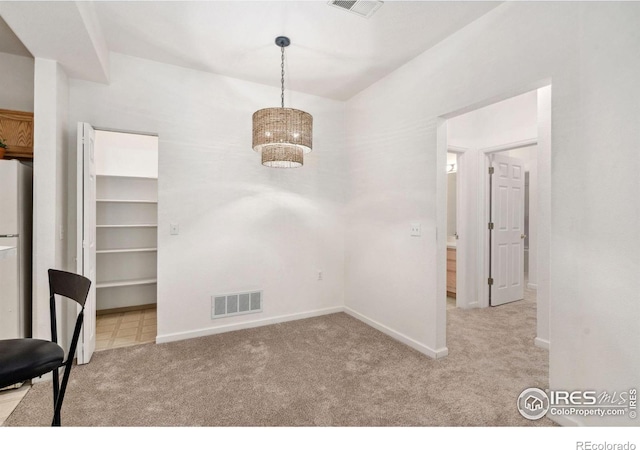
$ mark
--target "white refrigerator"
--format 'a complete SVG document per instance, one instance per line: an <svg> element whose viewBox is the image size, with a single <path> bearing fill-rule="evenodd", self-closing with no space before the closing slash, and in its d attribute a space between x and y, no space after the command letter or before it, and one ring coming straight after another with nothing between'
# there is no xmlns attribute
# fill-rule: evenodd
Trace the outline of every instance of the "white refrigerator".
<svg viewBox="0 0 640 450"><path fill-rule="evenodd" d="M31 336L31 286L32 260L31 253L32 231L32 168L16 160L0 160L0 339L7 339Z"/></svg>

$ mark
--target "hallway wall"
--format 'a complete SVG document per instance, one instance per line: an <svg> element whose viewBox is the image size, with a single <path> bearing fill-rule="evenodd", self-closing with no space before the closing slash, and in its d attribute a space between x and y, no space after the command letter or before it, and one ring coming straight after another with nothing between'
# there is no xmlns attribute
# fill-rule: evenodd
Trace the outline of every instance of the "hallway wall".
<svg viewBox="0 0 640 450"><path fill-rule="evenodd" d="M445 273L437 271L437 259L444 258L446 219L436 213L447 209L437 193L445 187L444 162L437 150L437 134L444 115L476 108L552 83L553 158L550 162L552 194L541 201L550 202L552 225L548 275L550 279L550 384L552 389L626 390L640 379L640 342L636 338L640 304L634 300L640 290L640 239L610 232L606 220L614 216L623 229L633 229L640 220L640 209L628 203L640 193L640 160L636 157L640 142L636 124L640 117L640 60L636 57L640 42L640 3L511 2L503 4L351 99L347 104L349 168L345 304L349 310L433 357L446 354L445 313ZM630 419L572 417L566 422L588 425L633 424ZM411 222L422 223L422 237L410 237ZM603 177L602 173L615 173L615 177Z"/></svg>

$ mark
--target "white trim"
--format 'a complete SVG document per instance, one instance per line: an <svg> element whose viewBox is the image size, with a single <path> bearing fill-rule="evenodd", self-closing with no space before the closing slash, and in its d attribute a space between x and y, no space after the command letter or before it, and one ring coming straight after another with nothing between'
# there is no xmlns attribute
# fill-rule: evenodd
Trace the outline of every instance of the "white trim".
<svg viewBox="0 0 640 450"><path fill-rule="evenodd" d="M537 290L538 285L534 283L527 283L527 288L530 289Z"/></svg>
<svg viewBox="0 0 640 450"><path fill-rule="evenodd" d="M491 105L538 89L551 85L551 78L546 78L515 89L511 89L503 92L499 95L489 98L483 100L475 103L438 116L439 117L447 120Z"/></svg>
<svg viewBox="0 0 640 450"><path fill-rule="evenodd" d="M541 348L548 350L550 349L550 341L537 337L536 337L534 341L535 346Z"/></svg>
<svg viewBox="0 0 640 450"><path fill-rule="evenodd" d="M134 203L153 204L157 204L158 202L157 200L153 200L133 199L96 199L96 202L101 203Z"/></svg>
<svg viewBox="0 0 640 450"><path fill-rule="evenodd" d="M478 227L477 256L477 267L478 273L482 275L478 280L478 297L480 305L484 308L490 306L489 297L489 286L487 281L489 277L490 270L489 249L489 239L490 231L487 225L490 221L489 206L489 201L491 194L488 171L491 166L490 153L485 153L479 150L479 158L483 160L478 165L480 172L478 180L478 193L479 197L478 206L478 216L479 220Z"/></svg>
<svg viewBox="0 0 640 450"><path fill-rule="evenodd" d="M146 252L155 252L157 251L157 247L152 247L150 248L131 248L115 249L111 249L97 250L96 253L99 254L113 254L117 253Z"/></svg>
<svg viewBox="0 0 640 450"><path fill-rule="evenodd" d="M469 148L458 146L448 145L447 148L447 152L458 153L463 153L469 150Z"/></svg>
<svg viewBox="0 0 640 450"><path fill-rule="evenodd" d="M385 334L418 351L434 359L438 359L448 355L448 350L446 347L435 350L403 334L384 325L345 306L344 308L344 312Z"/></svg>
<svg viewBox="0 0 640 450"><path fill-rule="evenodd" d="M334 307L300 313L286 315L226 325L205 328L183 332L171 333L163 335L156 336L156 344L171 342L217 334L245 329L253 328L280 323L331 314L335 313L344 312L343 306Z"/></svg>
<svg viewBox="0 0 640 450"><path fill-rule="evenodd" d="M110 225L105 224L101 225L96 225L96 228L147 228L151 228L158 227L158 225L156 224L112 224Z"/></svg>
<svg viewBox="0 0 640 450"><path fill-rule="evenodd" d="M478 301L474 301L474 302L469 303L465 306L460 308L465 309L475 309L480 308L480 305Z"/></svg>
<svg viewBox="0 0 640 450"><path fill-rule="evenodd" d="M83 275L83 231L84 193L83 189L84 171L83 131L83 123L77 122L76 149L76 233L76 273Z"/></svg>
<svg viewBox="0 0 640 450"><path fill-rule="evenodd" d="M139 285L154 284L158 283L156 278L148 278L146 279L136 279L115 281L99 282L95 284L96 289L117 287L132 286Z"/></svg>
<svg viewBox="0 0 640 450"><path fill-rule="evenodd" d="M467 271L467 256L469 253L469 236L472 228L468 226L468 216L469 206L471 203L468 197L468 174L473 165L468 162L469 155L467 154L468 148L448 145L448 151L456 154L456 165L457 169L456 186L456 232L458 236L456 247L456 307L466 309L470 306L468 304L471 294L468 290L468 285L469 275ZM448 220L448 203L445 206L445 215ZM448 242L448 232L444 237L446 242ZM445 287L446 285L446 261L445 263ZM448 223L445 223L445 229L448 229Z"/></svg>
<svg viewBox="0 0 640 450"><path fill-rule="evenodd" d="M126 134L130 134L146 136L155 137L159 137L158 133L150 132L135 131L115 129L106 127L102 127L94 126L94 130L99 131L115 133Z"/></svg>
<svg viewBox="0 0 640 450"><path fill-rule="evenodd" d="M530 139L508 143L490 147L478 149L484 153L494 153L507 151L522 148L533 146L537 145L538 141L537 138Z"/></svg>
<svg viewBox="0 0 640 450"><path fill-rule="evenodd" d="M446 348L447 295L446 293L447 225L447 187L448 175L446 170L447 158L447 121L438 117L436 121L436 166L430 170L435 170L436 190L436 213L435 217L436 233L435 237L436 243L436 249L435 254L429 255L436 269L435 274L435 290L436 300L431 311L435 320L435 339L432 344L438 348ZM437 358L437 352L414 341L374 321L369 321L370 325L433 358Z"/></svg>
<svg viewBox="0 0 640 450"><path fill-rule="evenodd" d="M108 174L110 175L102 174L96 174L96 177L105 178L132 178L136 179L153 180L158 180L158 178L156 177L143 176L131 175L124 175Z"/></svg>
<svg viewBox="0 0 640 450"><path fill-rule="evenodd" d="M576 419L569 417L565 416L547 415L550 420L564 427L584 427L583 423Z"/></svg>

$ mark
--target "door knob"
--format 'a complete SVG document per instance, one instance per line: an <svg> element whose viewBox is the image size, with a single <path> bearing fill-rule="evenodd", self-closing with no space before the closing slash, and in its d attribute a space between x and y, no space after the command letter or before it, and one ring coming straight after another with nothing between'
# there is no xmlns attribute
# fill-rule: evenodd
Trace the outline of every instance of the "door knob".
<svg viewBox="0 0 640 450"><path fill-rule="evenodd" d="M526 234L521 234L521 239L524 239L528 236Z"/></svg>
<svg viewBox="0 0 640 450"><path fill-rule="evenodd" d="M459 239L459 235L456 233L458 232L454 233L454 236L456 240Z"/></svg>

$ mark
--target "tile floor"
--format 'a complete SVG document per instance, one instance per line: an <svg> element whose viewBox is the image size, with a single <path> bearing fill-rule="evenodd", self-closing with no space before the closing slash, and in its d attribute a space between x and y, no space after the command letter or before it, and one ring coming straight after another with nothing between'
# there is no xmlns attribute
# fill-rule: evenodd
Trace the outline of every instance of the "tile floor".
<svg viewBox="0 0 640 450"><path fill-rule="evenodd" d="M30 383L24 383L20 388L16 389L12 389L4 390L0 391L0 427L17 406L26 394L30 387Z"/></svg>
<svg viewBox="0 0 640 450"><path fill-rule="evenodd" d="M101 315L97 316L96 333L96 351L128 346L151 342L155 342L157 325L157 312L154 307L153 309L148 309Z"/></svg>

